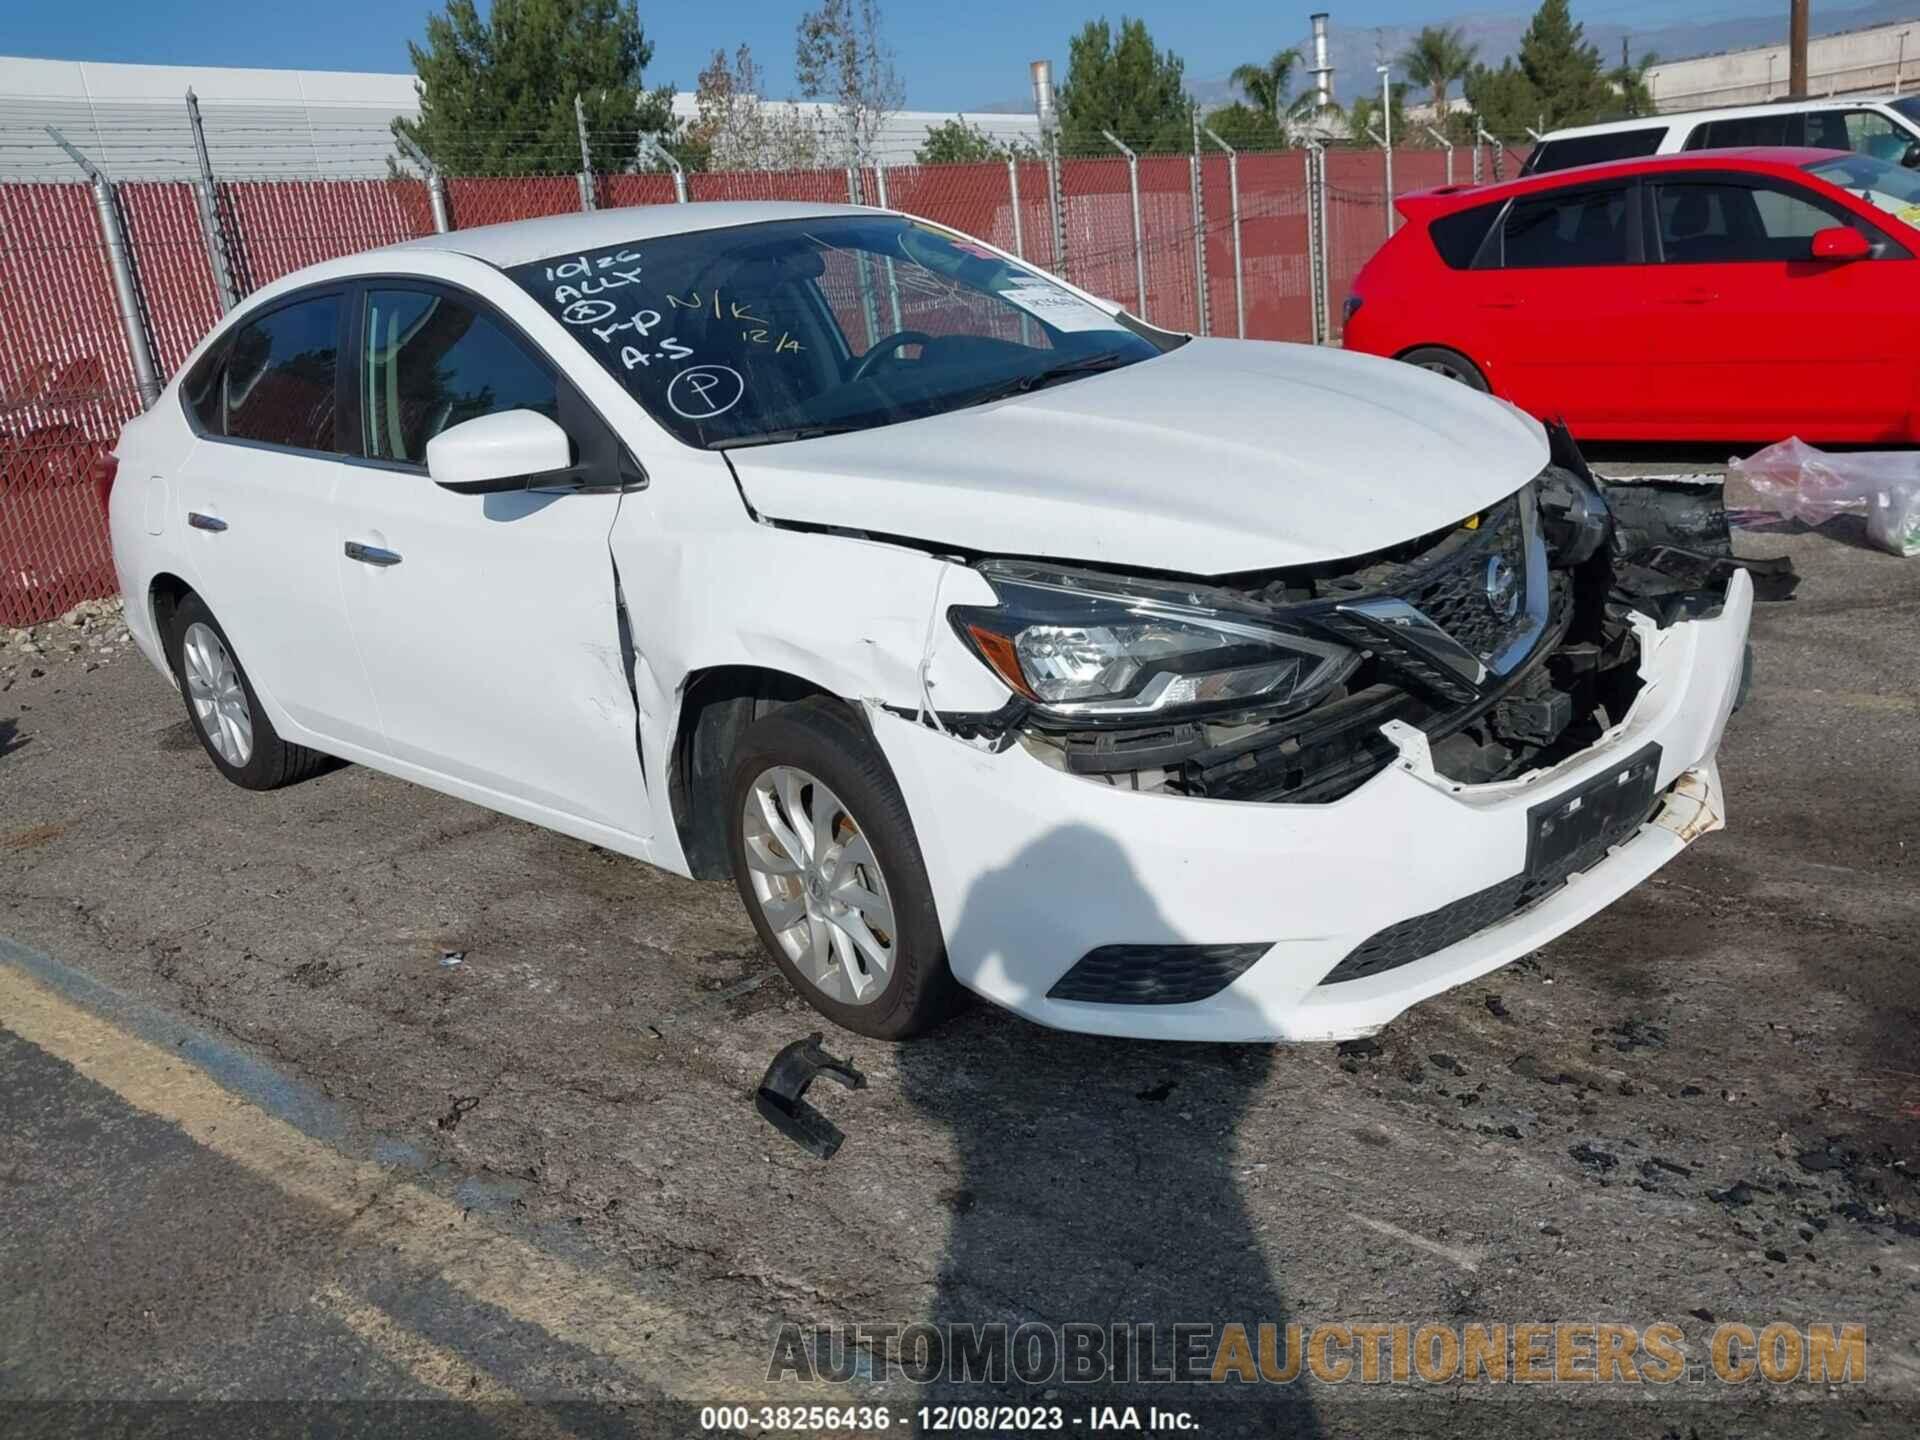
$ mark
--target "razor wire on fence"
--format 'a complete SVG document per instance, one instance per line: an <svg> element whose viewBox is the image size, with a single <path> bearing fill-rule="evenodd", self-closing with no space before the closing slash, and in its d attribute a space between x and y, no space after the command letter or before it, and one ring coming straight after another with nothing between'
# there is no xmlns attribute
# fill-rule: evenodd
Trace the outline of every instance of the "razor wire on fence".
<svg viewBox="0 0 1920 1440"><path fill-rule="evenodd" d="M0 625L35 624L116 587L92 466L231 304L290 273L325 260L434 233L594 209L718 200L879 204L978 236L1170 330L1337 344L1340 298L1387 234L1390 205L1382 151L1339 146L1241 153L1196 130L1194 150L1172 154L1119 135L1105 154L1019 155L967 164L834 167L777 171L683 171L647 136L624 137L635 168L612 174L583 169L589 133L550 156L548 174L443 175L407 144L396 149L384 127L321 122L291 134L266 107L224 107L207 118L190 99L173 130L75 111L79 145L57 125L21 147L58 179L0 179ZM1395 153L1401 191L1446 183L1452 153L1412 147ZM159 156L180 154L183 135L196 146L197 167L159 167ZM228 162L244 153L252 168L236 175ZM374 156L387 173L367 174Z"/></svg>

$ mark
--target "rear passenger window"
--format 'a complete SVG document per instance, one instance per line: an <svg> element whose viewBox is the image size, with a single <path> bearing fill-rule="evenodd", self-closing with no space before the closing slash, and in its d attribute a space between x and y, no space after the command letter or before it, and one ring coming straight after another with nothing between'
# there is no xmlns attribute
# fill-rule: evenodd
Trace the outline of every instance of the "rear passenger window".
<svg viewBox="0 0 1920 1440"><path fill-rule="evenodd" d="M1508 269L1615 265L1628 263L1627 189L1623 186L1600 189L1550 192L1515 200L1508 213L1503 232L1504 267Z"/></svg>
<svg viewBox="0 0 1920 1440"><path fill-rule="evenodd" d="M1446 264L1453 269L1466 269L1471 267L1502 205L1496 204L1480 206L1443 216L1433 221L1428 227L1434 246Z"/></svg>
<svg viewBox="0 0 1920 1440"><path fill-rule="evenodd" d="M395 289L369 291L366 302L362 410L364 454L369 458L424 464L427 442L442 431L470 419L501 411L527 408L557 420L558 398L555 376L497 322L470 305L434 292Z"/></svg>
<svg viewBox="0 0 1920 1440"><path fill-rule="evenodd" d="M1544 173L1583 165L1648 156L1656 153L1669 128L1665 124L1643 128L1545 141L1536 147L1523 168L1523 174Z"/></svg>
<svg viewBox="0 0 1920 1440"><path fill-rule="evenodd" d="M1688 137L1684 148L1689 151L1713 148L1733 148L1759 146L1791 146L1797 144L1801 118L1798 114L1769 114L1708 121L1697 125Z"/></svg>
<svg viewBox="0 0 1920 1440"><path fill-rule="evenodd" d="M233 438L303 450L334 451L339 304L337 296L326 296L285 306L240 327L227 347L216 394L202 394L205 410L197 412L207 430Z"/></svg>

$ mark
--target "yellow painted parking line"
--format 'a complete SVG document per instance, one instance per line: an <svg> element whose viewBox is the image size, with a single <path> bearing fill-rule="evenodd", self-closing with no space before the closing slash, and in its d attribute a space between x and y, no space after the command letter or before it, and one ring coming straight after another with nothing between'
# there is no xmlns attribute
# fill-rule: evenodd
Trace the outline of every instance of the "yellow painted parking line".
<svg viewBox="0 0 1920 1440"><path fill-rule="evenodd" d="M526 1409L524 1400L509 1386L452 1351L403 1326L384 1311L349 1294L336 1285L326 1286L316 1298L360 1341L424 1385L454 1400L490 1406L511 1406L525 1411L515 1416L513 1432L556 1440L573 1434L537 1410Z"/></svg>
<svg viewBox="0 0 1920 1440"><path fill-rule="evenodd" d="M106 1088L136 1109L176 1124L193 1140L293 1197L342 1217L341 1245L380 1251L565 1342L599 1354L632 1378L670 1397L692 1404L794 1400L795 1393L766 1383L763 1356L712 1357L712 1339L694 1320L613 1280L535 1247L369 1161L352 1159L234 1095L187 1061L114 1026L9 966L0 965L0 1025Z"/></svg>

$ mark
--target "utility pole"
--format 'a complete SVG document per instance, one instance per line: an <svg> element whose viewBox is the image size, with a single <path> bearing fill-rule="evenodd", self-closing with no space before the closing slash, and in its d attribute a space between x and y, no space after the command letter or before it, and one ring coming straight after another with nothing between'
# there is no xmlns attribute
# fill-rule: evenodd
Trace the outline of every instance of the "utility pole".
<svg viewBox="0 0 1920 1440"><path fill-rule="evenodd" d="M1804 97L1808 92L1808 41L1810 0L1790 0L1789 57L1789 96Z"/></svg>
<svg viewBox="0 0 1920 1440"><path fill-rule="evenodd" d="M1624 33L1621 38L1621 86L1626 100L1629 116L1637 118L1637 107L1634 99L1628 39Z"/></svg>

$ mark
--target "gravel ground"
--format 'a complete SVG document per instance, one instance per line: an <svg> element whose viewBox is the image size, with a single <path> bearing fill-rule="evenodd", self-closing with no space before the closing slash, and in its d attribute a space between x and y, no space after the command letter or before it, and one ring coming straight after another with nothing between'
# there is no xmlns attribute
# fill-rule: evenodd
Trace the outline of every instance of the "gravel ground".
<svg viewBox="0 0 1920 1440"><path fill-rule="evenodd" d="M1801 594L1756 616L1757 683L1722 752L1731 823L1597 918L1522 962L1417 1008L1371 1042L1286 1048L1155 1045L1057 1035L982 1006L928 1039L900 1048L829 1033L870 1075L870 1089L817 1096L850 1137L831 1164L815 1163L757 1119L749 1097L772 1052L817 1025L762 954L731 887L686 881L356 767L264 796L226 786L200 753L175 695L121 639L111 608L0 640L0 935L53 960L40 977L132 1033L195 1035L259 1093L311 1097L331 1151L377 1162L569 1271L657 1305L674 1364L761 1373L780 1321L1675 1321L1697 1354L1715 1320L1865 1323L1868 1381L1843 1387L1451 1388L1438 1407L1396 1387L1306 1387L1283 1416L1243 1409L1220 1429L1479 1430L1487 1403L1548 1399L1500 1418L1562 1433L1912 1430L1920 1397L1920 883L1920 565L1867 550L1845 522L1814 532L1748 516L1742 553L1793 555ZM235 1220L88 1240L75 1227L93 1201L35 1161L55 1099L0 1126L0 1201L16 1218L0 1267L0 1392L45 1396L219 1392L298 1397L406 1392L355 1362L232 1373L227 1337L265 1265L305 1297L332 1248L290 1232L263 1198L257 1250L232 1249ZM441 1326L436 1343L458 1360L489 1354L516 1396L633 1402L632 1372L502 1299L486 1315ZM70 1080L15 1043L0 1055L8 1095L62 1096ZM124 1128L91 1152L103 1186L153 1149ZM358 1292L400 1315L403 1272L361 1257ZM21 1302L57 1235L71 1301ZM433 1286L431 1251L407 1251L407 1273ZM195 1191L234 1197L242 1181L210 1176Z"/></svg>

